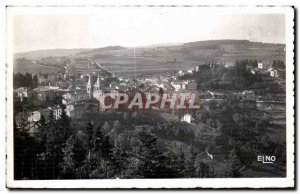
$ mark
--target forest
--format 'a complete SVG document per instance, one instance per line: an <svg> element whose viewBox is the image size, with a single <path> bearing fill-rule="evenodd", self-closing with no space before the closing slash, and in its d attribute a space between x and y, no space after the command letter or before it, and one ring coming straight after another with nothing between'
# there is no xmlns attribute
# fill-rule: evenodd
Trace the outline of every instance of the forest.
<svg viewBox="0 0 300 194"><path fill-rule="evenodd" d="M176 120L168 121L152 117L144 113L102 113L98 120L92 119L89 115L83 116L81 124L72 120L63 113L60 119L55 120L50 113L48 119L42 118L37 124L38 128L37 133L33 136L29 132L30 123L24 119L19 126L14 126L15 179L90 179L113 178L192 178L225 177L243 177L243 170L258 168L255 163L257 154L263 154L274 153L281 168L285 168L285 143L275 142L267 136L268 130L272 125L268 118L259 116L259 112L251 103L242 105L233 98L219 105L211 103L209 111L203 111L195 114L195 125L189 125ZM214 134L207 139L203 124L215 130ZM214 155L214 160L209 159L206 154L207 150ZM284 176L284 172L279 173L270 171L273 176ZM210 140L206 144L198 140Z"/></svg>
<svg viewBox="0 0 300 194"><path fill-rule="evenodd" d="M24 73L26 74L21 73L17 73L13 75L13 86L14 88L25 87L32 89L38 87L38 77L37 75L33 75L29 73Z"/></svg>
<svg viewBox="0 0 300 194"><path fill-rule="evenodd" d="M266 176L285 176L286 156L286 148L285 141L279 141L272 139L273 129L281 129L285 134L285 127L271 122L271 117L257 108L255 102L242 102L233 95L227 94L223 102L209 101L206 109L202 105L199 111L191 113L194 119L192 124L182 122L178 119L169 120L162 118L160 112L151 111L147 112L96 112L88 111L79 119L72 119L68 117L63 109L61 117L55 121L52 110L46 119L43 115L40 121L34 123L36 128L35 133L31 134L32 124L24 117L18 124L14 123L14 178L18 180L24 179L97 179L132 178L202 178L225 177L242 177L253 176L258 172L264 172ZM211 89L221 89L230 91L252 89L261 94L284 93L280 87L269 85L273 80L267 80L260 74L249 74L246 68L251 65L255 66L258 62L245 60L236 62L240 64L230 68L207 64L200 66L200 71L189 77L182 77L182 79L194 78L202 90ZM273 169L266 169L256 163L256 158L258 154L262 155L271 153L276 156L277 162ZM34 87L32 75L16 75L17 79L27 79L26 84L17 85ZM19 107L19 111L30 111L30 104L14 100L14 106ZM184 113L180 112L174 115L179 117Z"/></svg>

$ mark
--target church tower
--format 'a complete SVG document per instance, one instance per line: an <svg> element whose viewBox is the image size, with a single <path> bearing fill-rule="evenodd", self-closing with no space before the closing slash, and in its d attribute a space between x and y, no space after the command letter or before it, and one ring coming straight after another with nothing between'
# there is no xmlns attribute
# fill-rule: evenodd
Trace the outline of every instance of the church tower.
<svg viewBox="0 0 300 194"><path fill-rule="evenodd" d="M97 80L95 84L94 85L94 90L100 90L100 80L99 73L97 79Z"/></svg>
<svg viewBox="0 0 300 194"><path fill-rule="evenodd" d="M87 93L90 94L91 94L91 78L89 74L88 78L89 76L88 83L86 85Z"/></svg>

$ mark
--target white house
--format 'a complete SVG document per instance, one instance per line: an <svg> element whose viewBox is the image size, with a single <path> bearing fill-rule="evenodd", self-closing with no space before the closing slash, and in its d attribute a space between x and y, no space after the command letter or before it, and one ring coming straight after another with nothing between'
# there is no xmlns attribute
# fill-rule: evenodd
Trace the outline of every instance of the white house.
<svg viewBox="0 0 300 194"><path fill-rule="evenodd" d="M14 91L20 99L22 102L23 100L23 99L28 97L28 89L25 87L21 87L14 90Z"/></svg>
<svg viewBox="0 0 300 194"><path fill-rule="evenodd" d="M181 120L182 121L189 123L191 123L192 119L192 118L191 114L187 114L189 113L185 114Z"/></svg>
<svg viewBox="0 0 300 194"><path fill-rule="evenodd" d="M171 82L171 84L175 91L180 91L178 90L182 89L182 83L180 82Z"/></svg>
<svg viewBox="0 0 300 194"><path fill-rule="evenodd" d="M50 108L53 112L54 119L56 120L60 118L62 114L62 109L58 104L58 106Z"/></svg>
<svg viewBox="0 0 300 194"><path fill-rule="evenodd" d="M70 104L68 105L66 105L66 110L65 108L66 114L66 115L72 118L74 115L74 105Z"/></svg>
<svg viewBox="0 0 300 194"><path fill-rule="evenodd" d="M31 116L28 117L28 121L31 122L36 122L40 120L41 119L41 115L39 111L33 111L31 115Z"/></svg>
<svg viewBox="0 0 300 194"><path fill-rule="evenodd" d="M273 77L278 77L278 73L277 70L273 69L275 70L271 70L270 72L270 76Z"/></svg>
<svg viewBox="0 0 300 194"><path fill-rule="evenodd" d="M191 69L186 72L189 74L193 74L193 69Z"/></svg>

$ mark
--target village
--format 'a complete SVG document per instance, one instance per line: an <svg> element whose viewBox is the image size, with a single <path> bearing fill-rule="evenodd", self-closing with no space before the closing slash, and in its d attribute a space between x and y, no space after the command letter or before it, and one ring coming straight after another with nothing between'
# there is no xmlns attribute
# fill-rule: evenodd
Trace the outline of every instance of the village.
<svg viewBox="0 0 300 194"><path fill-rule="evenodd" d="M52 111L55 119L59 119L63 111L72 119L80 119L86 113L129 111L143 111L131 106L130 109L122 107L111 106L111 108L107 108L103 102L113 104L118 99L120 105L120 94L127 94L131 100L136 93L143 94L145 98L149 98L150 95L155 94L159 95L161 99L152 104L148 104L148 108L161 112L163 117L191 124L195 122L195 118L201 110L209 111L211 102L216 102L217 107L220 103L224 103L229 96L233 96L237 98L241 101L255 103L258 108L268 111L277 104L281 104L286 100L281 96L275 99L267 95L263 95L256 94L254 90L239 90L241 91L223 89L209 90L202 89L192 77L199 72L203 66L199 65L192 69L175 72L166 72L160 75L144 76L133 78L125 78L104 68L95 61L89 59L79 58L63 58L55 59L65 65L56 73L38 74L38 84L36 88L20 87L14 89L14 94L15 100L21 103L32 101L32 104L37 104L19 112L15 112L15 122L17 126L24 119L29 122L31 126L30 132L33 136L37 131L37 127L36 123L40 121L43 116L47 121L50 110ZM186 109L182 110L170 109L170 107L161 107L158 101L161 102L163 94L168 98L175 94L191 94L195 94L195 102L202 108L197 110ZM284 70L273 66L269 63L258 62L256 66L246 66L246 70L253 74L260 74L282 86L284 82L281 76L285 74ZM212 62L204 65L213 68L220 65L224 68L233 68L222 63L218 64ZM49 61L43 60L34 62L49 65Z"/></svg>
<svg viewBox="0 0 300 194"><path fill-rule="evenodd" d="M29 74L18 73L14 75L15 84L14 95L14 122L17 130L26 127L29 135L37 140L42 141L41 133L51 133L41 130L43 125L49 125L62 122L66 117L70 119L70 128L68 133L74 134L78 138L90 133L87 125L102 130L104 135L110 138L110 144L128 154L138 146L137 140L141 132L146 131L156 136L159 140L161 149L178 155L181 149L187 158L196 153L195 165L199 160L201 165L205 165L204 175L196 175L205 177L222 176L233 166L234 176L252 176L252 174L261 173L265 176L282 176L284 172L285 156L283 151L285 139L285 65L279 60L261 62L256 60L241 60L231 63L208 61L192 68L183 68L177 71L173 70L157 73L133 74L123 74L119 71L113 71L109 65L88 58L70 57L48 57L30 61L43 67L57 68L56 72ZM276 155L279 166L271 166L271 171L258 163L254 163L256 155L270 150L278 150ZM242 161L245 154L250 156L252 162ZM273 168L281 169L276 175L271 172ZM31 59L18 59L23 63ZM130 153L135 159L136 153ZM245 165L250 167L243 170Z"/></svg>

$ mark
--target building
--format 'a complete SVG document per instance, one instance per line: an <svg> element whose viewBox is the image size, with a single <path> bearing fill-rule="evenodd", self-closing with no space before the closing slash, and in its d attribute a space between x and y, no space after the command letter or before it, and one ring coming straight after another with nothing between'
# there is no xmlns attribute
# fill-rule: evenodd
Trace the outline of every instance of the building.
<svg viewBox="0 0 300 194"><path fill-rule="evenodd" d="M41 113L38 111L33 111L31 115L28 117L28 121L31 122L36 122L40 121L41 117Z"/></svg>
<svg viewBox="0 0 300 194"><path fill-rule="evenodd" d="M120 91L116 89L110 88L104 88L101 90L97 90L93 92L93 96L99 103L99 110L104 111L105 109L103 107L103 103L107 104L109 101L112 105L113 103L118 95L119 95ZM124 93L124 91L121 92Z"/></svg>
<svg viewBox="0 0 300 194"><path fill-rule="evenodd" d="M197 83L195 82L189 82L187 87L188 89L188 90L192 91L196 91L197 89Z"/></svg>
<svg viewBox="0 0 300 194"><path fill-rule="evenodd" d="M208 91L208 92L211 96L213 99L225 99L226 97L226 95L222 93Z"/></svg>
<svg viewBox="0 0 300 194"><path fill-rule="evenodd" d="M271 66L267 63L258 62L257 66L259 70L260 69L268 69L269 66Z"/></svg>
<svg viewBox="0 0 300 194"><path fill-rule="evenodd" d="M193 74L195 72L193 71L195 70L191 69L186 72L189 74Z"/></svg>
<svg viewBox="0 0 300 194"><path fill-rule="evenodd" d="M85 93L87 92L84 90L75 90L77 91L68 92L63 94L62 97L62 103L66 105L69 104L80 101L84 101L92 99L91 98L89 93Z"/></svg>
<svg viewBox="0 0 300 194"><path fill-rule="evenodd" d="M86 93L91 94L92 92L92 86L91 81L91 77L89 74L88 78L89 76L88 81L86 85Z"/></svg>
<svg viewBox="0 0 300 194"><path fill-rule="evenodd" d="M21 101L25 100L23 99L26 98L31 97L31 93L32 94L27 88L28 87L21 87L16 89L15 88L14 92L20 100Z"/></svg>
<svg viewBox="0 0 300 194"><path fill-rule="evenodd" d="M181 70L179 70L178 73L179 76L183 76L184 74L185 73Z"/></svg>
<svg viewBox="0 0 300 194"><path fill-rule="evenodd" d="M270 71L270 76L273 77L278 77L278 73L277 70L274 69Z"/></svg>
<svg viewBox="0 0 300 194"><path fill-rule="evenodd" d="M73 104L70 104L66 105L66 110L65 108L66 114L67 116L71 118L73 118L75 115L74 109L74 105Z"/></svg>
<svg viewBox="0 0 300 194"><path fill-rule="evenodd" d="M182 118L181 121L189 123L191 123L192 119L192 118L191 114L187 114L189 113L185 114Z"/></svg>
<svg viewBox="0 0 300 194"><path fill-rule="evenodd" d="M47 80L50 82L56 81L57 77L57 75L55 74L48 74L48 76Z"/></svg>
<svg viewBox="0 0 300 194"><path fill-rule="evenodd" d="M244 92L243 90L241 97L242 95L242 100L249 100L254 101L255 100L255 96L254 91L246 90Z"/></svg>
<svg viewBox="0 0 300 194"><path fill-rule="evenodd" d="M39 85L40 85L48 81L47 77L46 79L45 76L41 75L38 76L38 81Z"/></svg>
<svg viewBox="0 0 300 194"><path fill-rule="evenodd" d="M185 81L181 82L171 82L171 85L174 89L174 91L178 91L182 89L186 89L186 85L187 86L189 82Z"/></svg>
<svg viewBox="0 0 300 194"><path fill-rule="evenodd" d="M53 111L53 116L55 120L57 120L61 117L63 109L62 111L62 109L59 105L58 106L54 106L50 108L49 109Z"/></svg>
<svg viewBox="0 0 300 194"><path fill-rule="evenodd" d="M100 90L100 78L98 74L97 80L94 85L94 90L97 91L95 90Z"/></svg>

